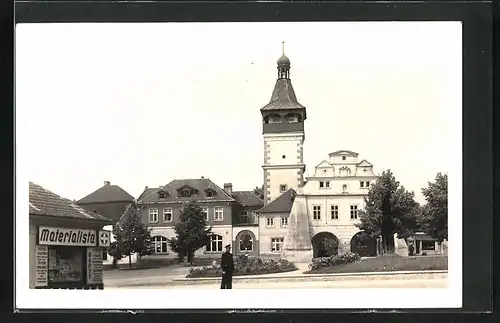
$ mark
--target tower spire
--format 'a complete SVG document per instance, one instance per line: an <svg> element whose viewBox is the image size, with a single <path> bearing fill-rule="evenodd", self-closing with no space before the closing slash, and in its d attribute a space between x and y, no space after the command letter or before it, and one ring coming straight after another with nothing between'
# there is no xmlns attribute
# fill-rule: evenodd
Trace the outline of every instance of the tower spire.
<svg viewBox="0 0 500 323"><path fill-rule="evenodd" d="M285 41L282 41L282 55L285 55L285 46L284 48L285 44Z"/></svg>

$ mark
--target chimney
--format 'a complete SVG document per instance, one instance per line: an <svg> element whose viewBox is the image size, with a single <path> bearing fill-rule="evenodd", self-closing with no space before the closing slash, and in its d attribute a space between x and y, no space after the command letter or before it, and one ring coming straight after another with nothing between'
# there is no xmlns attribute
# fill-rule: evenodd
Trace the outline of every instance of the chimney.
<svg viewBox="0 0 500 323"><path fill-rule="evenodd" d="M109 186L110 185L110 181L104 181L104 186Z"/></svg>
<svg viewBox="0 0 500 323"><path fill-rule="evenodd" d="M232 183L224 183L224 189L226 193L230 196L232 196Z"/></svg>
<svg viewBox="0 0 500 323"><path fill-rule="evenodd" d="M147 190L148 188L148 186L145 186L144 190Z"/></svg>

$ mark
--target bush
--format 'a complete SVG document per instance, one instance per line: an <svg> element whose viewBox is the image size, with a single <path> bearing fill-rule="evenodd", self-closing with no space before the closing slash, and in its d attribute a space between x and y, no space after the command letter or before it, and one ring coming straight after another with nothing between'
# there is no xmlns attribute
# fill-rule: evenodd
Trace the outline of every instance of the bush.
<svg viewBox="0 0 500 323"><path fill-rule="evenodd" d="M248 258L243 256L235 257L235 268L233 276L254 275L276 273L293 271L298 269L294 264L284 259L277 260L264 260L260 258ZM218 277L222 276L222 270L219 264L212 266L205 266L201 268L191 268L186 278L208 277Z"/></svg>
<svg viewBox="0 0 500 323"><path fill-rule="evenodd" d="M335 266L342 265L355 262L360 260L362 258L356 253L348 252L341 255L335 255L328 257L313 258L312 262L308 265L310 270L316 270L323 267L330 267Z"/></svg>

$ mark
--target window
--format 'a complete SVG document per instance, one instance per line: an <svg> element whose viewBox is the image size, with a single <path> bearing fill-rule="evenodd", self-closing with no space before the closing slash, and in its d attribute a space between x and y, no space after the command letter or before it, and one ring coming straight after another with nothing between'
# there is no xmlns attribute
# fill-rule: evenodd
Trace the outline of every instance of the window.
<svg viewBox="0 0 500 323"><path fill-rule="evenodd" d="M171 222L173 219L173 209L171 208L164 208L163 211L163 221L166 222Z"/></svg>
<svg viewBox="0 0 500 323"><path fill-rule="evenodd" d="M280 191L281 193L286 192L287 188L287 185L283 184L281 184L280 187Z"/></svg>
<svg viewBox="0 0 500 323"><path fill-rule="evenodd" d="M284 238L272 238L271 241L271 251L276 252L281 251L283 246Z"/></svg>
<svg viewBox="0 0 500 323"><path fill-rule="evenodd" d="M274 225L274 218L270 217L269 216L266 220L266 226L271 227L275 226Z"/></svg>
<svg viewBox="0 0 500 323"><path fill-rule="evenodd" d="M325 187L329 188L330 186L330 182L326 181L328 182L325 182Z"/></svg>
<svg viewBox="0 0 500 323"><path fill-rule="evenodd" d="M281 220L281 225L282 227L286 227L288 224L288 218L286 217L282 217Z"/></svg>
<svg viewBox="0 0 500 323"><path fill-rule="evenodd" d="M421 244L422 248L420 249L425 250L435 250L435 242L433 241L421 241L422 245Z"/></svg>
<svg viewBox="0 0 500 323"><path fill-rule="evenodd" d="M338 219L338 205L331 205L331 219L336 220Z"/></svg>
<svg viewBox="0 0 500 323"><path fill-rule="evenodd" d="M240 217L240 222L243 223L248 223L248 212L244 211L245 212L241 212Z"/></svg>
<svg viewBox="0 0 500 323"><path fill-rule="evenodd" d="M319 182L319 187L322 188L324 187L324 182L322 181Z"/></svg>
<svg viewBox="0 0 500 323"><path fill-rule="evenodd" d="M342 189L342 193L345 193L343 194L347 193L347 184L343 184Z"/></svg>
<svg viewBox="0 0 500 323"><path fill-rule="evenodd" d="M314 205L313 208L313 219L316 220L320 220L321 218L321 206L319 205Z"/></svg>
<svg viewBox="0 0 500 323"><path fill-rule="evenodd" d="M286 159L286 155L282 155L282 159Z"/></svg>
<svg viewBox="0 0 500 323"><path fill-rule="evenodd" d="M208 207L202 207L202 213L206 222L207 221L209 220L209 216L208 213L209 215L208 211L209 213Z"/></svg>
<svg viewBox="0 0 500 323"><path fill-rule="evenodd" d="M214 221L222 221L223 219L223 208L221 207L215 207L214 210Z"/></svg>
<svg viewBox="0 0 500 323"><path fill-rule="evenodd" d="M370 187L370 181L367 181L365 185L366 185L367 188Z"/></svg>
<svg viewBox="0 0 500 323"><path fill-rule="evenodd" d="M206 192L206 196L208 197L212 197L216 196L216 192L212 189L210 188L205 191Z"/></svg>
<svg viewBox="0 0 500 323"><path fill-rule="evenodd" d="M247 233L243 233L245 234L242 234L239 240L239 250L242 251L252 251L253 249L253 240L251 235Z"/></svg>
<svg viewBox="0 0 500 323"><path fill-rule="evenodd" d="M161 198L166 198L168 195L168 193L162 190L158 191L158 197Z"/></svg>
<svg viewBox="0 0 500 323"><path fill-rule="evenodd" d="M364 186L365 181L364 183L364 181L360 181L360 188L363 188Z"/></svg>
<svg viewBox="0 0 500 323"><path fill-rule="evenodd" d="M102 259L103 261L107 261L107 254L108 256L107 248L104 252L103 250Z"/></svg>
<svg viewBox="0 0 500 323"><path fill-rule="evenodd" d="M82 271L83 267L83 261L85 254L83 248L69 248L62 246L48 246L48 277L49 283L53 282L57 283L64 282L73 282L82 281L84 276Z"/></svg>
<svg viewBox="0 0 500 323"><path fill-rule="evenodd" d="M168 239L162 236L155 236L151 238L152 249L152 253L155 254L163 254L168 253Z"/></svg>
<svg viewBox="0 0 500 323"><path fill-rule="evenodd" d="M350 208L350 218L353 219L357 219L358 217L358 206L356 205L351 205Z"/></svg>
<svg viewBox="0 0 500 323"><path fill-rule="evenodd" d="M183 197L191 197L191 196L194 192L190 189L188 188L184 188L186 189L182 189L179 193L180 196Z"/></svg>
<svg viewBox="0 0 500 323"><path fill-rule="evenodd" d="M222 252L223 248L222 243L223 245L222 236L214 234L210 236L209 241L209 242L206 247L206 251L209 252Z"/></svg>
<svg viewBox="0 0 500 323"><path fill-rule="evenodd" d="M158 222L158 209L154 208L150 209L149 210L149 222L155 223L153 222Z"/></svg>

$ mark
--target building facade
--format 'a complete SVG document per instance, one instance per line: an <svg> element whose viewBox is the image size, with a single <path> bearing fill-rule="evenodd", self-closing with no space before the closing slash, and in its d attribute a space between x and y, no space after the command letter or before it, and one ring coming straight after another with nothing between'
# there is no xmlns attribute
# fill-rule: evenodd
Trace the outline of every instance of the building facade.
<svg viewBox="0 0 500 323"><path fill-rule="evenodd" d="M40 186L30 182L29 187L29 284L30 288L43 289L104 289L102 270L102 256L110 242L111 232L103 229L107 225L112 224L113 221L96 213L85 210L71 201L63 198L47 190Z"/></svg>
<svg viewBox="0 0 500 323"><path fill-rule="evenodd" d="M176 237L174 226L179 220L183 204L195 196L203 211L207 225L212 227L212 234L209 243L194 254L198 257L219 257L227 244L233 245L233 249L236 254L245 252L254 255L258 255L259 235L255 211L262 207L263 201L251 192L232 192L232 184L226 183L223 189L207 178L174 180L167 185L156 188L146 188L138 199L141 219L150 228L153 246L151 257L178 257L172 251L168 243L169 239Z"/></svg>
<svg viewBox="0 0 500 323"><path fill-rule="evenodd" d="M377 178L373 171L373 165L366 160L359 160L357 153L347 150L333 152L315 168L314 175L304 180L303 146L305 138L304 122L306 118L306 108L298 102L290 78L290 61L284 54L277 60L278 76L270 103L262 108L264 147L264 207L258 211L259 217L260 250L262 254L281 255L297 261L308 261L312 258L337 253L340 248L353 250L363 255L376 255L376 241L363 235L355 225L359 223L358 213L364 206L364 198ZM330 251L323 247L325 239L333 242Z"/></svg>

